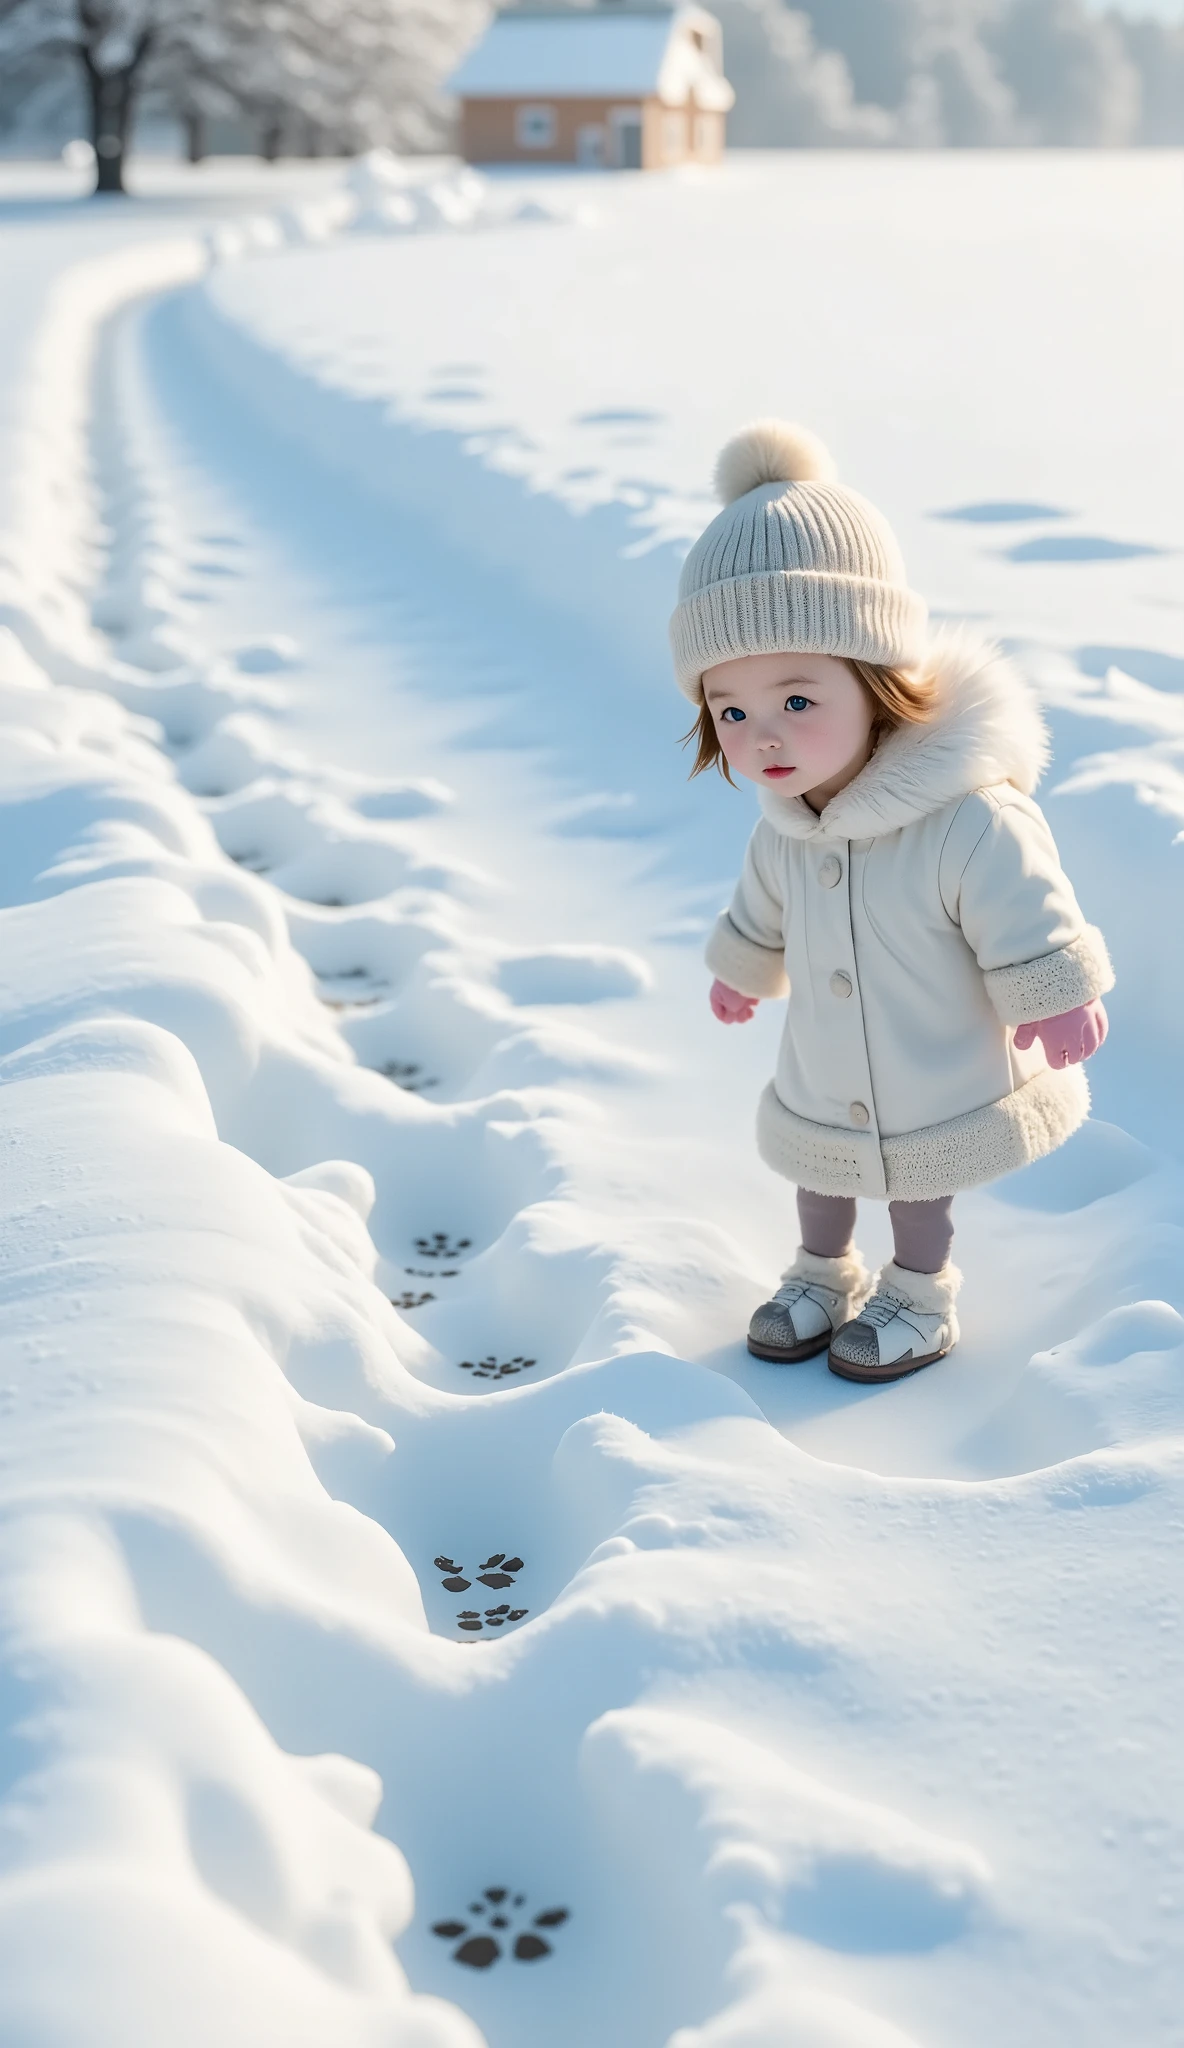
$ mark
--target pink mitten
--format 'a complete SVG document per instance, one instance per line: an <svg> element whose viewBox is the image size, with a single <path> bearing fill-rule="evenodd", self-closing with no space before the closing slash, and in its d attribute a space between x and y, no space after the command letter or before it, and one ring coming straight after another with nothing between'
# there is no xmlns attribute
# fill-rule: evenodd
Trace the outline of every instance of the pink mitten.
<svg viewBox="0 0 1184 2048"><path fill-rule="evenodd" d="M713 1013L718 1020L727 1024L749 1021L755 1013L758 1000L742 994L717 978L710 988L709 999Z"/></svg>
<svg viewBox="0 0 1184 2048"><path fill-rule="evenodd" d="M1079 1063L1091 1057L1104 1042L1108 1031L1108 1020L1103 1004L1096 999L1067 1013L1019 1026L1015 1031L1014 1042L1018 1050L1027 1050L1038 1037L1042 1042L1049 1065L1055 1068Z"/></svg>

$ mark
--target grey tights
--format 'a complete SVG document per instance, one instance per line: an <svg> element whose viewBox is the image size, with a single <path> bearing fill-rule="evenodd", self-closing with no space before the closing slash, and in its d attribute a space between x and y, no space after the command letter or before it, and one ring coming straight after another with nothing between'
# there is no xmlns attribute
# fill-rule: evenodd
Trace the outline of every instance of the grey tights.
<svg viewBox="0 0 1184 2048"><path fill-rule="evenodd" d="M948 1258L953 1236L952 1196L925 1201L893 1201L888 1204L897 1263L906 1270L927 1274L939 1272ZM799 1188L797 1197L802 1247L818 1257L840 1257L851 1249L856 1221L856 1202L854 1197L826 1195Z"/></svg>

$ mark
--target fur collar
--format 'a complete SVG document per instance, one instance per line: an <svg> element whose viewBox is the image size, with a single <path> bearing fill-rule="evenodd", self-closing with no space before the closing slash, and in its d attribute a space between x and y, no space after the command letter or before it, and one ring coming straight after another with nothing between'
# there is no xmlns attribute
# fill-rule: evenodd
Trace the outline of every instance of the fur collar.
<svg viewBox="0 0 1184 2048"><path fill-rule="evenodd" d="M763 814L778 832L788 837L851 840L882 836L942 808L975 790L1008 781L1026 795L1032 793L1048 761L1049 743L1045 726L1028 684L1008 659L967 627L937 629L930 637L926 661L937 682L937 710L926 724L900 726L882 741L863 770L816 815L800 796L781 796L772 788L759 791Z"/></svg>

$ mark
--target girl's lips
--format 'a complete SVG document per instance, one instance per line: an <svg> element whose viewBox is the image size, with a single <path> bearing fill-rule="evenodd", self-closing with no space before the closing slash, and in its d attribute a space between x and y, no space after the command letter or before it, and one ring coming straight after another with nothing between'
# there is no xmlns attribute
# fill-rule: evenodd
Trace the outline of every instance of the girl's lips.
<svg viewBox="0 0 1184 2048"><path fill-rule="evenodd" d="M794 772L793 768L782 766L771 766L765 768L762 772L767 778L781 778Z"/></svg>

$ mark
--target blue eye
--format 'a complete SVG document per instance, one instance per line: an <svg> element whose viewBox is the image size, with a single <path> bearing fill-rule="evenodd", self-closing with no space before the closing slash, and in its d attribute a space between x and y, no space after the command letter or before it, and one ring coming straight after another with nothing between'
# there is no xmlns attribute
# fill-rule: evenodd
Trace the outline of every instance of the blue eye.
<svg viewBox="0 0 1184 2048"><path fill-rule="evenodd" d="M728 706L721 714L721 722L739 723L745 720L746 714L736 706Z"/></svg>
<svg viewBox="0 0 1184 2048"><path fill-rule="evenodd" d="M790 711L799 712L808 708L811 700L800 694L793 694L787 700L785 708Z"/></svg>

